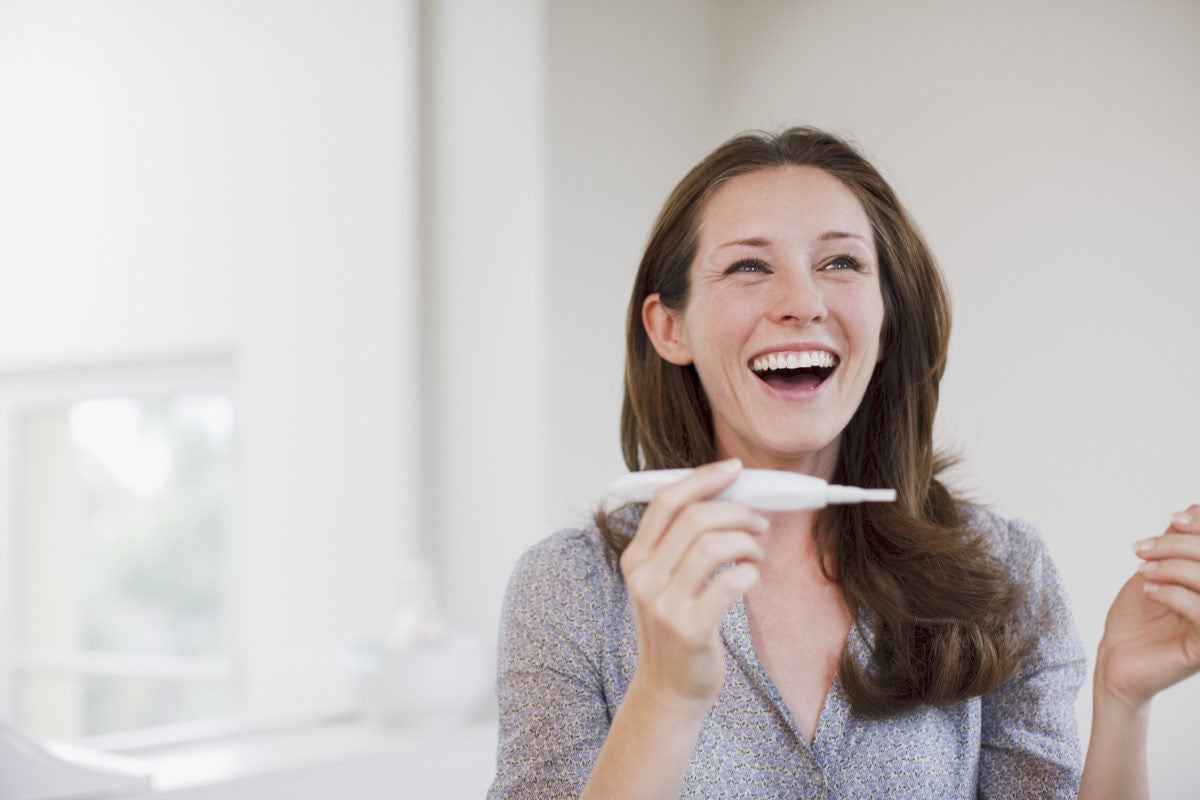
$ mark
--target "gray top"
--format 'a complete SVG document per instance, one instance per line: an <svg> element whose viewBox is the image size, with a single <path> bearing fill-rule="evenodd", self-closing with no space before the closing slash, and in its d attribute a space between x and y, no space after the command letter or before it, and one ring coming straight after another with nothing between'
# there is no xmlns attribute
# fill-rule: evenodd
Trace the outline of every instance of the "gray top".
<svg viewBox="0 0 1200 800"><path fill-rule="evenodd" d="M942 708L925 707L880 722L850 715L848 700L836 678L826 699L812 744L800 734L779 693L755 655L744 607L739 601L723 618L721 630L727 656L725 683L701 730L680 797L687 798L1052 798L1076 798L1081 766L1074 703L1086 671L1086 660L1061 581L1040 536L1029 525L973 510L970 524L983 533L1010 573L1031 587L1019 621L1035 633L1037 645L1014 678L991 693ZM559 532L525 552L511 577L502 617L498 685L500 716L497 776L487 797L538 800L579 797L635 670L636 633L625 586L615 559L594 526ZM852 627L847 647L862 664L870 662L868 611ZM630 525L635 527L641 507L631 507Z"/></svg>

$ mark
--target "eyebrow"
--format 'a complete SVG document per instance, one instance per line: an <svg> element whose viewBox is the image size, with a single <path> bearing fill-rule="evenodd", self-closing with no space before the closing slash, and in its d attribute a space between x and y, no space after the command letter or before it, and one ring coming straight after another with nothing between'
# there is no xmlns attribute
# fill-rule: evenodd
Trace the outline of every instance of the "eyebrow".
<svg viewBox="0 0 1200 800"><path fill-rule="evenodd" d="M772 244L770 240L760 237L751 237L725 242L714 249L717 251L729 247L738 246L761 247L768 247ZM822 242L843 239L854 239L869 245L869 240L859 234L843 231L829 231L819 235L818 240Z"/></svg>
<svg viewBox="0 0 1200 800"><path fill-rule="evenodd" d="M841 231L831 231L823 234L819 237L819 241L827 241L848 238L856 239L865 243L869 243L866 238L858 234Z"/></svg>
<svg viewBox="0 0 1200 800"><path fill-rule="evenodd" d="M751 237L749 238L739 239L726 242L716 247L715 250L720 250L729 247L738 246L761 247L767 247L771 244L770 240L759 237Z"/></svg>

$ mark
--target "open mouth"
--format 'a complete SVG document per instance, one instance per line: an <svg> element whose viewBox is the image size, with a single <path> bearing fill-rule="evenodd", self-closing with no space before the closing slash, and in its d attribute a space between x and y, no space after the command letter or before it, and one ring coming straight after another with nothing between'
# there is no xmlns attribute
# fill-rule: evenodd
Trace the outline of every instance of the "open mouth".
<svg viewBox="0 0 1200 800"><path fill-rule="evenodd" d="M774 353L757 357L750 362L750 368L762 381L778 389L812 389L821 385L836 369L839 363L838 356L826 351L802 351L798 352Z"/></svg>

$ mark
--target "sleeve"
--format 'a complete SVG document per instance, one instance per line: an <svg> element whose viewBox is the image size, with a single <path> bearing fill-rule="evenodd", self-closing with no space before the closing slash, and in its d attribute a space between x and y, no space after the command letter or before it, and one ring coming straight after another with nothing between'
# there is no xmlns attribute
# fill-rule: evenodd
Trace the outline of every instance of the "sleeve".
<svg viewBox="0 0 1200 800"><path fill-rule="evenodd" d="M602 612L607 594L602 558L576 537L560 534L526 553L515 568L507 589L501 619L498 665L499 732L496 777L487 797L491 800L577 798L582 792L610 725L601 672L601 655L605 639Z"/></svg>
<svg viewBox="0 0 1200 800"><path fill-rule="evenodd" d="M1021 523L1009 523L1007 565L1011 575L1025 582L1027 595L1020 617L1026 635L1031 637L1032 645L1013 679L981 699L981 752L977 797L1029 800L1036 798L1076 798L1081 774L1081 757L1075 708L1077 695L1086 675L1087 660L1070 611L1069 602L1060 577L1041 538L1033 528Z"/></svg>

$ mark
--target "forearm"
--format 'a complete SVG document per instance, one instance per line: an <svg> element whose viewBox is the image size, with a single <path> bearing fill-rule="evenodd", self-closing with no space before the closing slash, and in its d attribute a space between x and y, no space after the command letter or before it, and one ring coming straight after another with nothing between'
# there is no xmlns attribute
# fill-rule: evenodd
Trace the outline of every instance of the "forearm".
<svg viewBox="0 0 1200 800"><path fill-rule="evenodd" d="M1149 796L1147 750L1149 703L1131 704L1107 694L1098 681L1094 693L1091 733L1079 795L1080 800L1147 800Z"/></svg>
<svg viewBox="0 0 1200 800"><path fill-rule="evenodd" d="M583 794L581 800L673 800L679 796L704 718L703 710L669 706L662 703L649 691L642 690L635 680L617 712Z"/></svg>

